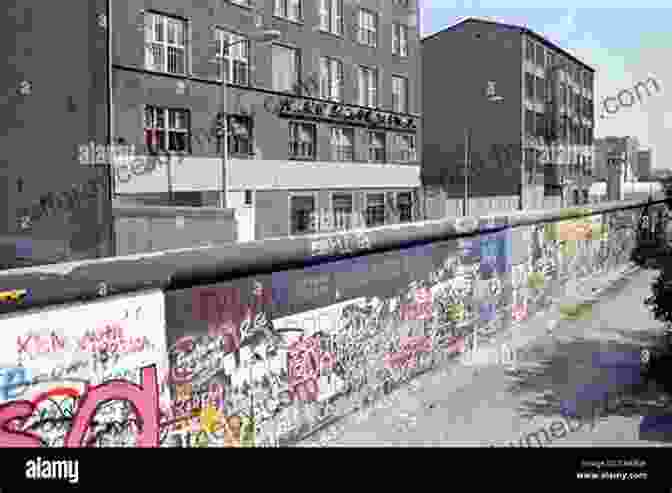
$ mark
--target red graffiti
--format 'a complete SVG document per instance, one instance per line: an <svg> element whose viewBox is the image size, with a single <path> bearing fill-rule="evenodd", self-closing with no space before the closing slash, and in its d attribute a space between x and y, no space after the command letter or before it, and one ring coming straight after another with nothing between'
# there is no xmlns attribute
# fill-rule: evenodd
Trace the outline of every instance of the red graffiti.
<svg viewBox="0 0 672 493"><path fill-rule="evenodd" d="M82 442L88 431L92 419L101 403L117 400L123 400L132 403L139 425L136 447L159 447L159 402L157 370L155 365L141 369L140 385L118 380L113 380L94 387L84 394L73 420L72 425L65 438L65 447L72 448L82 447ZM30 401L21 400L0 405L0 447L41 447L42 443L39 437L32 433L19 431L11 424L19 420L27 420L34 412L37 406Z"/></svg>
<svg viewBox="0 0 672 493"><path fill-rule="evenodd" d="M321 371L332 368L335 362L335 358L333 354L321 350L319 344L319 338L315 336L308 338L301 336L298 340L292 343L288 349L288 357L287 362L290 393L293 399L305 401L315 401L319 396L319 388L318 381L320 377Z"/></svg>
<svg viewBox="0 0 672 493"><path fill-rule="evenodd" d="M79 392L75 389L64 387L59 387L40 394L31 400L33 404L36 408L43 402L53 398L54 397L62 397L79 398L80 396Z"/></svg>
<svg viewBox="0 0 672 493"><path fill-rule="evenodd" d="M432 318L432 293L430 288L419 288L415 290L415 299L413 303L404 305L401 306L401 316L402 320L428 320Z"/></svg>
<svg viewBox="0 0 672 493"><path fill-rule="evenodd" d="M146 346L144 337L130 337L124 333L123 327L116 323L110 323L95 329L78 339L74 339L74 344L77 349L82 352L95 353L103 351L126 354L145 351ZM24 337L18 336L17 341L18 353L27 355L32 358L41 355L66 351L66 342L71 339L60 337L53 333L49 336L29 335Z"/></svg>
<svg viewBox="0 0 672 493"><path fill-rule="evenodd" d="M253 320L261 307L272 303L272 294L270 290L264 288L260 283L256 282L252 291L253 299L252 305L242 304L240 289L232 287L195 289L191 291L193 296L192 302L194 319L208 322L208 333L210 337L223 337L225 341L225 355L239 350L241 343L241 326L244 320L248 319Z"/></svg>

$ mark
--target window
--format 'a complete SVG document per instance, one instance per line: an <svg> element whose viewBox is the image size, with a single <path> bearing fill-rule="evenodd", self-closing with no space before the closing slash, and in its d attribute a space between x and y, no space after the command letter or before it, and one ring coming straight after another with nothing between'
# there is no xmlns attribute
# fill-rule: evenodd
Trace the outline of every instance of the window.
<svg viewBox="0 0 672 493"><path fill-rule="evenodd" d="M544 68L545 62L545 50L543 45L537 43L536 48L536 63L539 67Z"/></svg>
<svg viewBox="0 0 672 493"><path fill-rule="evenodd" d="M321 57L320 62L320 98L329 99L333 101L342 102L343 98L344 77L343 70L343 65L341 61L328 57Z"/></svg>
<svg viewBox="0 0 672 493"><path fill-rule="evenodd" d="M369 132L368 136L369 154L368 158L369 162L380 163L384 163L386 158L385 139L385 133L381 132Z"/></svg>
<svg viewBox="0 0 672 493"><path fill-rule="evenodd" d="M539 137L543 137L545 136L546 120L546 115L542 113L535 113L535 131L537 136Z"/></svg>
<svg viewBox="0 0 672 493"><path fill-rule="evenodd" d="M190 149L190 114L189 110L164 108L153 106L145 106L145 121L144 125L145 137L145 141L148 148L153 151L159 150L163 151L182 152L188 152Z"/></svg>
<svg viewBox="0 0 672 493"><path fill-rule="evenodd" d="M254 153L252 129L252 119L246 116L230 115L227 118L228 155L249 155ZM218 152L222 151L218 147Z"/></svg>
<svg viewBox="0 0 672 493"><path fill-rule="evenodd" d="M377 107L378 70L377 69L361 66L359 66L358 71L359 72L358 77L358 103L360 106Z"/></svg>
<svg viewBox="0 0 672 493"><path fill-rule="evenodd" d="M397 207L399 215L399 222L412 222L412 196L411 192L401 192L397 194Z"/></svg>
<svg viewBox="0 0 672 493"><path fill-rule="evenodd" d="M525 73L525 93L527 98L531 101L534 99L534 77L533 75L529 73Z"/></svg>
<svg viewBox="0 0 672 493"><path fill-rule="evenodd" d="M334 222L334 228L338 230L351 229L352 227L353 201L352 193L334 193L332 196L332 203Z"/></svg>
<svg viewBox="0 0 672 493"><path fill-rule="evenodd" d="M546 97L545 92L546 85L545 83L545 79L535 77L536 88L535 93L535 98L537 102L542 103L544 102Z"/></svg>
<svg viewBox="0 0 672 493"><path fill-rule="evenodd" d="M534 61L535 47L534 43L532 40L528 39L526 42L526 59L530 61Z"/></svg>
<svg viewBox="0 0 672 493"><path fill-rule="evenodd" d="M404 57L408 57L408 27L402 24L398 23L393 23L393 44L392 53Z"/></svg>
<svg viewBox="0 0 672 493"><path fill-rule="evenodd" d="M220 81L223 77L227 82L242 85L248 85L250 68L249 60L250 42L241 36L219 29L217 33L217 55L222 71L220 74Z"/></svg>
<svg viewBox="0 0 672 493"><path fill-rule="evenodd" d="M400 149L400 160L403 162L412 162L417 161L416 148L416 139L415 135L407 134L398 134L398 145Z"/></svg>
<svg viewBox="0 0 672 493"><path fill-rule="evenodd" d="M408 113L408 81L405 77L392 76L392 93L393 111L400 113Z"/></svg>
<svg viewBox="0 0 672 493"><path fill-rule="evenodd" d="M293 122L291 122L289 126L290 133L289 152L290 159L305 159L310 160L315 159L316 151L316 125Z"/></svg>
<svg viewBox="0 0 672 493"><path fill-rule="evenodd" d="M380 226L385 224L385 200L384 193L373 193L367 194L366 209L366 227L373 227Z"/></svg>
<svg viewBox="0 0 672 493"><path fill-rule="evenodd" d="M290 20L295 21L301 21L302 17L301 0L275 0L274 15L280 17Z"/></svg>
<svg viewBox="0 0 672 493"><path fill-rule="evenodd" d="M284 92L297 92L299 84L300 55L297 49L279 45L273 45L272 52L273 90Z"/></svg>
<svg viewBox="0 0 672 493"><path fill-rule="evenodd" d="M245 190L244 193L244 205L247 206L252 206L253 204L253 194L252 190Z"/></svg>
<svg viewBox="0 0 672 493"><path fill-rule="evenodd" d="M535 112L530 110L525 110L525 130L526 136L535 135Z"/></svg>
<svg viewBox="0 0 672 493"><path fill-rule="evenodd" d="M343 34L343 0L320 0L320 29L323 31L339 35Z"/></svg>
<svg viewBox="0 0 672 493"><path fill-rule="evenodd" d="M316 201L314 195L294 195L290 197L290 235L297 235L311 233L315 232L315 221L313 220L316 208Z"/></svg>
<svg viewBox="0 0 672 493"><path fill-rule="evenodd" d="M333 158L335 161L346 162L350 162L354 161L354 130L351 128L342 128L338 127L336 128L332 128L332 133L331 137L333 153Z"/></svg>
<svg viewBox="0 0 672 493"><path fill-rule="evenodd" d="M148 12L145 16L145 61L147 69L174 74L185 74L186 66L186 22L163 15Z"/></svg>
<svg viewBox="0 0 672 493"><path fill-rule="evenodd" d="M359 16L358 43L373 47L377 47L377 24L378 22L377 15L374 13L360 8Z"/></svg>

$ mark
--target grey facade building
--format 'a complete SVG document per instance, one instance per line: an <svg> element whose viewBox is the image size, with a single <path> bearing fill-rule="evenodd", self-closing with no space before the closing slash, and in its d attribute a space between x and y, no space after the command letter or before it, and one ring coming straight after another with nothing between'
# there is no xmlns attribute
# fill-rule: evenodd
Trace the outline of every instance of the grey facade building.
<svg viewBox="0 0 672 493"><path fill-rule="evenodd" d="M3 3L2 30L4 41L0 46L0 58L5 61L0 78L4 100L0 126L3 130L0 141L3 151L0 161L0 269L112 255L112 219L106 166L82 166L78 161L77 147L91 142L104 145L108 142L107 55L106 0L73 0L65 9L62 3L33 0L10 0Z"/></svg>
<svg viewBox="0 0 672 493"><path fill-rule="evenodd" d="M419 184L420 140L419 1L329 0L211 0L189 3L177 0L129 0L113 6L113 87L114 135L145 153L156 149L180 157L169 171L156 171L117 186L116 193L158 205L218 206L221 192L226 189L227 207L235 209L241 241L315 232L315 215L332 216L331 227L339 229L351 227L348 217L361 212L369 226L396 221L386 212L392 203L406 221ZM221 163L222 142L215 132L220 106L221 79L227 80L228 164L224 170ZM262 28L280 31L280 39L268 46L248 40L226 49L222 46L244 39Z"/></svg>
<svg viewBox="0 0 672 493"><path fill-rule="evenodd" d="M540 207L540 197L563 197L566 203L587 201L593 152L594 118L594 69L528 28L471 18L422 39L423 89L423 183L442 185L451 197L460 198L465 192L465 131L470 128L470 168L467 172L470 197L519 196L524 207Z"/></svg>
<svg viewBox="0 0 672 493"><path fill-rule="evenodd" d="M623 137L609 136L595 141L595 179L602 181L606 181L609 175L607 165L607 161L610 154L617 154L623 157L623 180L626 182L632 182L637 181L639 173L638 157L639 147L639 142L636 137L628 136Z"/></svg>

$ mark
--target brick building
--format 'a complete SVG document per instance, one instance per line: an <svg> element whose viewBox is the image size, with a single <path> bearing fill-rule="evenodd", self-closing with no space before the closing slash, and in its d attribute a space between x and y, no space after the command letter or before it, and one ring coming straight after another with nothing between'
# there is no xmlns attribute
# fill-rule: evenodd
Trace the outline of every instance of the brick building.
<svg viewBox="0 0 672 493"><path fill-rule="evenodd" d="M146 152L157 147L180 158L116 186L116 193L149 203L201 206L218 206L223 188L228 190L226 207L236 208L240 240L308 233L314 229L310 214L321 212L343 218L362 212L369 226L408 219L419 181L419 46L417 1L271 0L207 0L187 3L176 0L127 0L112 11L113 51L113 102L115 138ZM221 141L216 132L222 77L227 80L228 164L224 167L221 160ZM280 31L280 38L271 45L246 41L224 49L223 45L243 39L264 28ZM341 219L333 227L347 227L349 220Z"/></svg>
<svg viewBox="0 0 672 493"><path fill-rule="evenodd" d="M105 26L106 0L74 0L65 10L62 4L35 0L9 0L3 4L6 13L3 17L2 31L5 42L0 43L0 56L5 62L0 80L4 101L0 125L3 130L0 141L3 152L0 158L0 269L112 255L111 209L106 167L82 166L77 159L77 146L93 142L104 145L108 140L107 81L107 33Z"/></svg>
<svg viewBox="0 0 672 493"><path fill-rule="evenodd" d="M566 203L586 201L588 197L594 128L593 93L594 69L528 28L471 18L422 39L423 87L423 182L443 186L450 197L462 197L464 193L465 130L471 128L471 169L468 173L470 197L520 196L524 208L540 208L548 197L562 199Z"/></svg>

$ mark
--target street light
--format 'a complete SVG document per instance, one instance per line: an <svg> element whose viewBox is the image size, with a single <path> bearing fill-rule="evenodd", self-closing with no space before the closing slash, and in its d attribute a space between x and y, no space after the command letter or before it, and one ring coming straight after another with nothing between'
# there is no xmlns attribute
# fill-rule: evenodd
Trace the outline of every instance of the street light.
<svg viewBox="0 0 672 493"><path fill-rule="evenodd" d="M222 152L222 191L220 199L220 207L224 208L228 202L228 189L227 182L230 176L228 166L228 123L227 119L228 95L228 85L227 74L224 73L224 50L233 46L244 42L253 41L259 44L268 44L273 42L281 37L281 32L276 30L264 30L249 34L245 37L231 43L223 44L221 48L221 78L222 76L220 95L220 112L222 119L222 127L219 129L222 133L222 144L221 148Z"/></svg>
<svg viewBox="0 0 672 493"><path fill-rule="evenodd" d="M463 211L464 217L467 217L468 213L469 187L469 176L471 171L470 152L470 145L472 132L471 127L467 126L465 129L465 158L464 188ZM489 102L500 102L504 100L503 97L495 94L494 83L489 82L488 87L487 98Z"/></svg>

